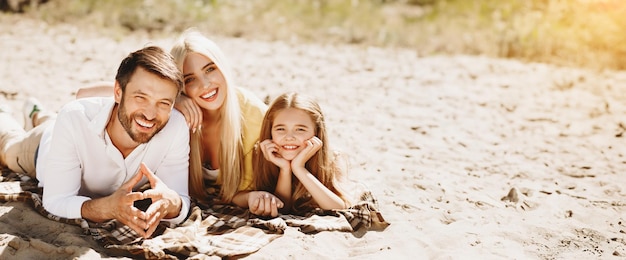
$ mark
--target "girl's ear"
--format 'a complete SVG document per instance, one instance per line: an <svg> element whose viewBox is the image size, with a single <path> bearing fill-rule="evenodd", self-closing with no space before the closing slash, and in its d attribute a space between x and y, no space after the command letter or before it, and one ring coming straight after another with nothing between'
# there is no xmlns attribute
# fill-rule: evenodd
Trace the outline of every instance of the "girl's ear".
<svg viewBox="0 0 626 260"><path fill-rule="evenodd" d="M121 101L121 97L122 99L123 92L120 85L118 81L116 79L114 87L114 94L115 102L119 104Z"/></svg>

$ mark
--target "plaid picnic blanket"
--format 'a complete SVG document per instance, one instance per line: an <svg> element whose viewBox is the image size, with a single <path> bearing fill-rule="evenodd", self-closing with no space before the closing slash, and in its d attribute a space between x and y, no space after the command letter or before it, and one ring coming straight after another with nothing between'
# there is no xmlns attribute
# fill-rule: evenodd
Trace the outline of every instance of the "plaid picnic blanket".
<svg viewBox="0 0 626 260"><path fill-rule="evenodd" d="M102 246L114 254L130 256L137 258L155 259L202 258L209 256L225 257L250 254L255 252L283 234L287 228L294 228L306 234L324 231L338 231L353 232L363 228L367 229L375 227L384 229L388 224L377 210L377 202L370 192L364 192L359 202L349 209L341 210L326 210L316 209L301 215L280 215L275 218L262 218L250 213L247 209L222 204L193 202L190 214L186 221L176 226L171 226L163 221L151 239L142 239L133 230L117 221L113 220L102 223L96 223L82 219L72 219L62 218L49 213L43 207L41 197L42 189L37 187L37 181L21 177L4 170L0 180L0 201L8 202L17 201L29 203L39 214L56 221L79 226Z"/></svg>

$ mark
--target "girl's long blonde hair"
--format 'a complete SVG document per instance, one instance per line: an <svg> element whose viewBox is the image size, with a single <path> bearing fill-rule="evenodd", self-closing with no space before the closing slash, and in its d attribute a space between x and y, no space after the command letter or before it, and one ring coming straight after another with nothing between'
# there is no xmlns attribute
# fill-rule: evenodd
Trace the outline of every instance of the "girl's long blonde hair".
<svg viewBox="0 0 626 260"><path fill-rule="evenodd" d="M277 113L288 108L294 108L307 112L315 124L315 130L316 136L324 143L319 151L306 162L305 168L334 193L338 195L346 202L348 201L337 186L337 180L342 173L333 157L329 148L324 118L320 106L310 97L291 92L283 94L276 98L271 104L265 116L262 124L259 141L272 139L271 132L272 126ZM253 169L255 173L254 183L257 190L262 190L274 193L278 179L279 169L276 165L265 159L260 149L255 149L253 157ZM306 210L317 207L312 198L304 186L294 177L292 187L292 194L293 208L296 212Z"/></svg>
<svg viewBox="0 0 626 260"><path fill-rule="evenodd" d="M184 32L174 44L171 51L179 69L182 71L185 58L191 52L200 54L210 59L219 68L226 82L226 98L219 112L222 120L221 134L219 147L220 173L218 178L221 182L220 197L226 202L231 202L236 193L243 178L243 162L242 117L231 69L222 51L216 44L194 29L190 29ZM207 190L204 184L202 159L204 151L202 144L202 131L198 131L190 134L189 187L191 196L204 201L208 196Z"/></svg>

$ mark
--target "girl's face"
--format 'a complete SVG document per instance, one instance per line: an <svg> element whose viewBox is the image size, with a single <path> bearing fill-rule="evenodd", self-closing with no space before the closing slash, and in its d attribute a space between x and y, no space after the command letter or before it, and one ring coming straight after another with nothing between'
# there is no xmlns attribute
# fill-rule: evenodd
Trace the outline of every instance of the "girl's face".
<svg viewBox="0 0 626 260"><path fill-rule="evenodd" d="M278 154L286 160L291 160L296 157L297 154L306 147L306 142L314 136L316 127L314 122L309 114L303 110L292 108L288 108L276 113L272 126L271 133L273 142L278 145Z"/></svg>
<svg viewBox="0 0 626 260"><path fill-rule="evenodd" d="M208 58L198 53L191 52L186 55L183 65L183 70L185 93L202 108L208 110L217 110L223 105L227 91L227 87L224 76L216 65Z"/></svg>

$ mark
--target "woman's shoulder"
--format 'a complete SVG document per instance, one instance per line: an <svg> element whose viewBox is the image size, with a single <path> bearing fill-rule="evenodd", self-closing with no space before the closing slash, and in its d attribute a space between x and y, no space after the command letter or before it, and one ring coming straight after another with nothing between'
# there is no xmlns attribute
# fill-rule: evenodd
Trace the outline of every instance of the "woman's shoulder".
<svg viewBox="0 0 626 260"><path fill-rule="evenodd" d="M237 89L237 93L240 105L242 116L242 120L244 121L243 128L243 142L245 153L247 153L252 150L259 136L264 115L267 110L267 105L260 100L254 93L244 88L238 87Z"/></svg>
<svg viewBox="0 0 626 260"><path fill-rule="evenodd" d="M239 104L244 111L254 110L263 112L263 115L267 109L267 104L263 103L263 101L253 92L248 89L240 87L237 87L237 97L239 100Z"/></svg>
<svg viewBox="0 0 626 260"><path fill-rule="evenodd" d="M249 114L259 114L262 116L264 115L267 109L267 106L256 94L249 90L241 87L236 87L236 91L242 112L246 116Z"/></svg>

